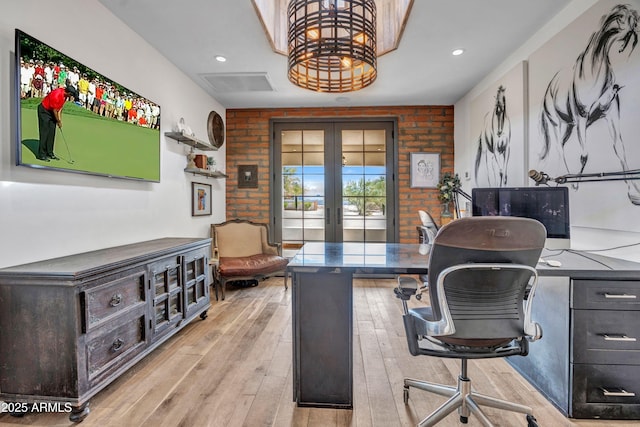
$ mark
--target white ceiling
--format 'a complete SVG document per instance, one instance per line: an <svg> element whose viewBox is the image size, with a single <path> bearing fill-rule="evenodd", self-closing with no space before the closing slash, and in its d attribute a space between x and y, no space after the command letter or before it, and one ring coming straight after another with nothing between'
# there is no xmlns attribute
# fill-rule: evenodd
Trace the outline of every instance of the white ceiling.
<svg viewBox="0 0 640 427"><path fill-rule="evenodd" d="M273 52L250 0L98 0L226 108L309 107L405 105L452 105L457 101L571 1L563 0L415 0L398 48L378 58L378 78L371 86L360 91L342 94L318 93L296 87L287 80L287 57ZM239 73L265 75L274 90L245 90L218 92L203 76L217 73ZM463 56L453 57L450 52L459 46L465 49ZM225 55L229 60L222 64L213 58L217 55Z"/></svg>

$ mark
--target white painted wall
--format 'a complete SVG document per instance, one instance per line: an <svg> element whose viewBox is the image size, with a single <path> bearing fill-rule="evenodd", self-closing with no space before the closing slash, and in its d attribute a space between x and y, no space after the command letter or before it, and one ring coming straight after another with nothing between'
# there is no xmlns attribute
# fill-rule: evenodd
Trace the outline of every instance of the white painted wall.
<svg viewBox="0 0 640 427"><path fill-rule="evenodd" d="M472 177L476 146L470 132L470 116L471 102L489 86L521 61L527 60L529 56L560 31L597 2L597 0L573 0L570 4L504 61L500 64L475 87L454 105L454 111L455 170L461 177L465 177L467 173ZM582 250L596 250L640 243L640 233L633 233L616 230L579 227L572 226L572 248ZM597 253L604 255L627 259L640 262L640 244L629 247ZM466 180L462 178L463 189L470 194L472 180ZM640 207L637 214L630 217L628 221L640 221ZM594 189L593 202L596 206L598 202L598 194ZM587 190L589 184L583 184L580 191ZM606 207L599 212L606 216Z"/></svg>
<svg viewBox="0 0 640 427"><path fill-rule="evenodd" d="M187 147L163 136L182 117L200 139L207 139L206 122L210 110L216 110L224 119L225 109L123 23L114 16L96 0L57 0L52 3L39 0L3 1L0 16L0 267L12 265L162 237L208 237L210 223L225 221L225 181L185 174ZM161 148L161 183L147 183L63 172L39 170L15 165L15 110L13 96L15 27L21 30L160 105L162 109ZM210 183L213 187L213 212L211 216L191 217L191 181ZM219 151L206 153L215 157L219 169L225 170L225 145Z"/></svg>

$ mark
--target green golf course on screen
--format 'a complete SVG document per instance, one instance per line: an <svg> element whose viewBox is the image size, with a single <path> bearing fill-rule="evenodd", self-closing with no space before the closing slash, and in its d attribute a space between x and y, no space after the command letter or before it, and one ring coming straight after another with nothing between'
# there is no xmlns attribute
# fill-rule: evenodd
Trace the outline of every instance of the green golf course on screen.
<svg viewBox="0 0 640 427"><path fill-rule="evenodd" d="M72 102L66 102L62 110L63 128L56 130L54 151L59 159L46 162L37 158L39 139L37 109L40 99L32 98L21 101L21 164L85 172L95 174L160 182L159 167L159 130L142 127L129 123L97 116Z"/></svg>
<svg viewBox="0 0 640 427"><path fill-rule="evenodd" d="M160 106L109 78L16 28L15 66L16 70L16 102L18 115L17 150L17 164L25 166L155 182L160 182Z"/></svg>

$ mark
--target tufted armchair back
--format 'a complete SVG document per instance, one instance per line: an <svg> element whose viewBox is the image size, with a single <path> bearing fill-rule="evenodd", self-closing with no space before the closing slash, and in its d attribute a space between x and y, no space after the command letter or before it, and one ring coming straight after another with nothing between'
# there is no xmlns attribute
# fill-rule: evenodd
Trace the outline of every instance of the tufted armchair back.
<svg viewBox="0 0 640 427"><path fill-rule="evenodd" d="M278 255L278 248L269 244L268 237L268 228L267 224L261 223L255 223L245 220L235 219L219 224L212 224L211 227L213 258L226 257L245 257L260 254L267 254Z"/></svg>

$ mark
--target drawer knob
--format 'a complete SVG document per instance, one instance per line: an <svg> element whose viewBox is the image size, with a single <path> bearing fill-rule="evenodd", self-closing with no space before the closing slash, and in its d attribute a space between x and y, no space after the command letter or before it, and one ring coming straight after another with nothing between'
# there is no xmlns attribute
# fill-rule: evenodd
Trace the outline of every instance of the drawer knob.
<svg viewBox="0 0 640 427"><path fill-rule="evenodd" d="M636 295L630 294L614 294L606 292L605 294L604 292L605 299L636 299L637 297Z"/></svg>
<svg viewBox="0 0 640 427"><path fill-rule="evenodd" d="M109 304L111 307L115 307L119 305L122 301L122 294L118 294L120 293L113 295L111 299Z"/></svg>
<svg viewBox="0 0 640 427"><path fill-rule="evenodd" d="M111 348L113 352L116 352L122 349L123 348L124 342L122 339L118 338L113 343Z"/></svg>
<svg viewBox="0 0 640 427"><path fill-rule="evenodd" d="M635 342L638 340L637 339L633 337L629 337L623 334L618 335L608 334L603 334L602 336L603 336L605 341L618 341L631 342Z"/></svg>
<svg viewBox="0 0 640 427"><path fill-rule="evenodd" d="M626 391L622 388L610 388L600 387L600 389L603 393L604 396L617 397L635 397L635 393Z"/></svg>

